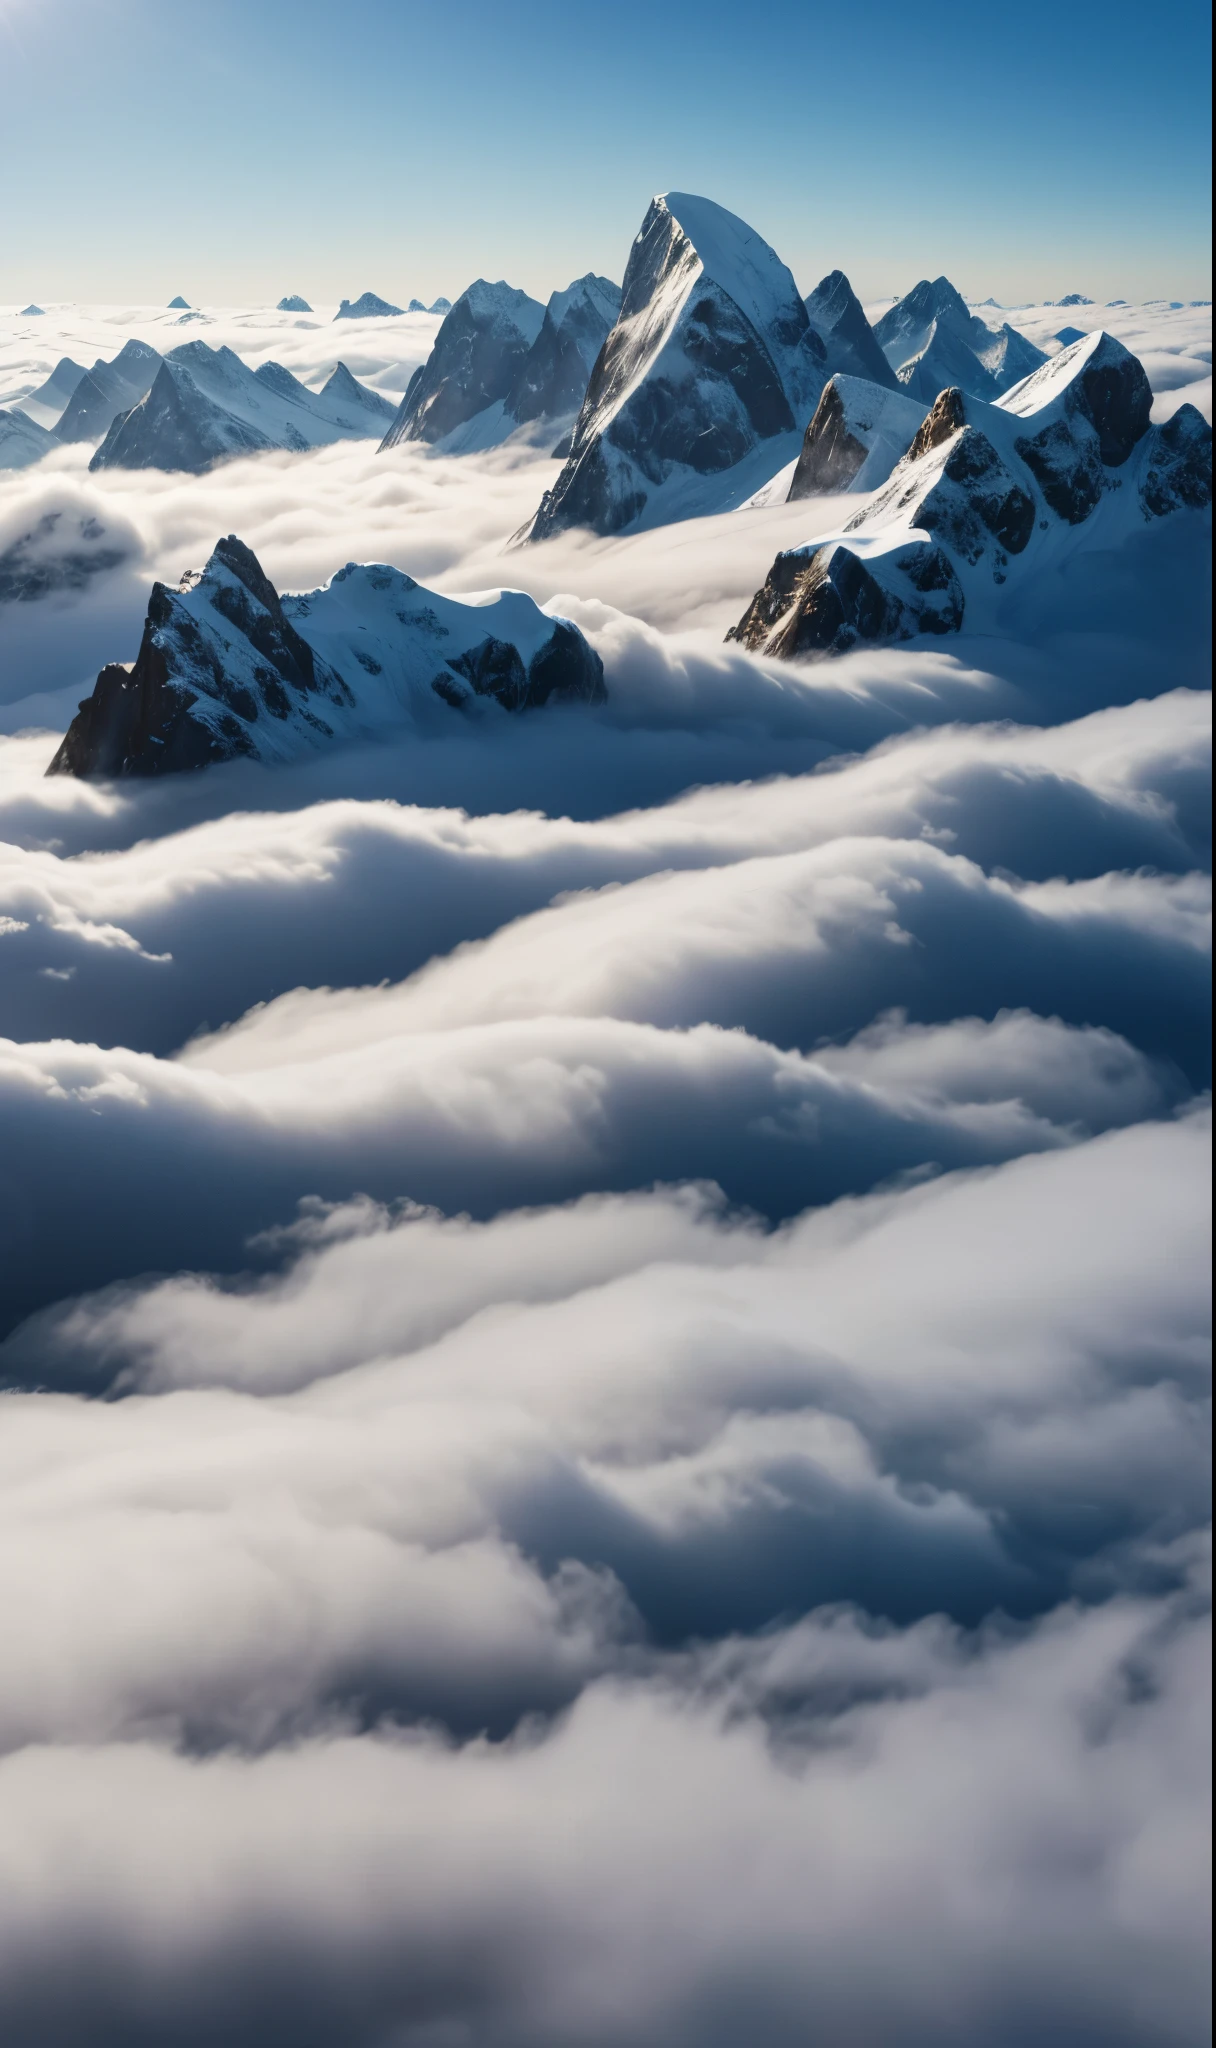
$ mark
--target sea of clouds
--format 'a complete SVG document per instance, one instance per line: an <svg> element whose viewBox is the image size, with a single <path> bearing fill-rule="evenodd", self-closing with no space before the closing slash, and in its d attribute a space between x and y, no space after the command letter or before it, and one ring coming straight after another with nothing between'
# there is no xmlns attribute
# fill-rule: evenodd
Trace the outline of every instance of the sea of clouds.
<svg viewBox="0 0 1216 2048"><path fill-rule="evenodd" d="M616 540L509 546L556 467L535 445L467 458L359 446L231 464L202 479L88 474L77 450L0 483L0 560L84 561L74 588L0 605L0 1241L5 1251L0 1383L0 2037L25 2048L799 2048L803 2046L1199 2048L1205 2037L1210 851L1210 720L1198 551L1160 552L1148 606L1129 583L1043 594L1010 637L790 669L721 644L778 550L838 522L839 505L771 507ZM176 578L234 530L283 589L320 583L347 559L386 559L452 593L511 583L580 621L605 658L609 704L402 742L115 788L44 777L60 731L103 660L134 656L151 578ZM337 355L389 391L405 382L401 322L377 335L215 319L216 336L317 379ZM1210 363L1195 312L1131 308L1166 403ZM30 389L79 330L78 361L102 316L64 315Z"/></svg>

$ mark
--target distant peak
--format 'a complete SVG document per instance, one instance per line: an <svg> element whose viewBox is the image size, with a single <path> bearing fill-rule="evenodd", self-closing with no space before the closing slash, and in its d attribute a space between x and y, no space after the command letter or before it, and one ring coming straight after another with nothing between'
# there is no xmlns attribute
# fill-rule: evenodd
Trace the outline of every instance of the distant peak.
<svg viewBox="0 0 1216 2048"><path fill-rule="evenodd" d="M167 310L190 310L190 303L183 297L179 295L170 300Z"/></svg>

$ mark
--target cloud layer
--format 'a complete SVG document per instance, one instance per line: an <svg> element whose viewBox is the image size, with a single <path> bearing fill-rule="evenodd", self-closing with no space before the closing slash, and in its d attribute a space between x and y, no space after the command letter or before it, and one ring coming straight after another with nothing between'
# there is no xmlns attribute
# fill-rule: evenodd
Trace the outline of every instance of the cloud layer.
<svg viewBox="0 0 1216 2048"><path fill-rule="evenodd" d="M1084 591L1049 592L1017 641L873 652L798 670L720 644L802 507L734 515L629 540L507 551L552 465L521 449L470 461L348 450L229 466L206 479L86 477L68 454L0 489L0 555L54 566L75 534L79 586L5 604L7 729L0 746L0 2036L29 2048L703 2048L894 2042L913 2048L1201 2048L1205 2003L1210 1114L1210 711L1191 558L1128 556L1123 618L1085 617ZM276 773L245 764L136 787L44 779L56 729L102 658L133 652L151 576L177 574L235 528L285 588L377 554L457 591L517 580L578 618L606 659L605 709L331 753ZM1128 311L1162 346L1158 405L1203 367L1196 322ZM306 371L330 337L271 325L243 340Z"/></svg>

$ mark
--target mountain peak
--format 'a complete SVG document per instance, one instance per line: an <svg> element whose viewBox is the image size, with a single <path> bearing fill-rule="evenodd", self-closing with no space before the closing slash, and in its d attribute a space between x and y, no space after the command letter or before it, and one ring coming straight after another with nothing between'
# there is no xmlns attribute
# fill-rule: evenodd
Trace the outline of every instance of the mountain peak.
<svg viewBox="0 0 1216 2048"><path fill-rule="evenodd" d="M356 301L342 300L335 319L350 318L355 319L393 317L400 316L403 310L369 291L363 293Z"/></svg>

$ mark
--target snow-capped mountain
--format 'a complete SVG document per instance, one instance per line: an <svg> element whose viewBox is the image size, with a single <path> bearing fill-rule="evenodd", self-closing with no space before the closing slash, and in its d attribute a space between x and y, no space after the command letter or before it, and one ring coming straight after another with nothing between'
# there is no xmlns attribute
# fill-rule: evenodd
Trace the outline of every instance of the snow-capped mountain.
<svg viewBox="0 0 1216 2048"><path fill-rule="evenodd" d="M804 301L810 322L825 343L827 369L894 389L897 381L846 275L839 269L826 275Z"/></svg>
<svg viewBox="0 0 1216 2048"><path fill-rule="evenodd" d="M136 663L104 667L47 771L81 776L156 775L238 758L283 762L342 738L367 737L390 728L432 729L450 719L453 711L520 712L554 702L596 703L604 698L602 662L574 625L545 613L524 593L505 591L462 602L427 591L394 567L348 564L321 590L280 599L250 550L232 535L217 544L203 572L188 572L177 592L155 583Z"/></svg>
<svg viewBox="0 0 1216 2048"><path fill-rule="evenodd" d="M622 290L608 279L589 273L550 297L537 338L521 364L503 406L508 424L559 418L579 412L590 375L605 340L619 317Z"/></svg>
<svg viewBox="0 0 1216 2048"><path fill-rule="evenodd" d="M310 304L300 294L290 294L280 299L275 310L287 312L296 312L307 313L313 310Z"/></svg>
<svg viewBox="0 0 1216 2048"><path fill-rule="evenodd" d="M339 364L320 393L312 392L279 363L266 362L253 372L233 350L196 341L179 345L163 362L148 396L115 419L89 468L151 468L200 472L229 457L272 449L301 451L340 440L379 436L394 410L388 401L355 380L345 365Z"/></svg>
<svg viewBox="0 0 1216 2048"><path fill-rule="evenodd" d="M977 397L993 400L1047 360L1043 352L1006 322L996 331L971 311L950 281L942 276L933 281L923 280L884 314L873 330L885 358L909 394L929 406L941 390L952 384Z"/></svg>
<svg viewBox="0 0 1216 2048"><path fill-rule="evenodd" d="M382 444L385 451L404 441L437 442L508 397L524 361L541 331L546 310L536 301L502 281L492 283L480 278L464 292L442 322L429 358L412 375L397 415Z"/></svg>
<svg viewBox="0 0 1216 2048"><path fill-rule="evenodd" d="M762 589L729 637L769 654L787 656L844 651L860 642L956 632L965 620L982 631L1025 605L1030 585L1073 569L1079 554L1116 553L1155 520L1200 512L1211 504L1211 430L1193 406L1183 404L1164 425L1150 426L1151 391L1141 363L1113 337L1099 331L1065 349L992 406L952 388L942 391L884 490L837 534L779 555ZM1113 571L1112 599L1118 602L1118 570Z"/></svg>
<svg viewBox="0 0 1216 2048"><path fill-rule="evenodd" d="M21 408L37 425L52 430L61 418L76 389L87 373L85 369L67 356L60 358L50 376L32 393L20 401Z"/></svg>
<svg viewBox="0 0 1216 2048"><path fill-rule="evenodd" d="M708 497L724 503L723 473L733 471L736 503L764 479L747 471L746 459L762 449L761 465L770 473L796 451L782 443L813 410L824 383L826 352L786 266L748 224L709 200L671 192L653 200L630 253L619 318L597 360L575 429L570 457L554 488L546 493L527 533L536 540L574 525L608 533L678 515ZM705 479L718 480L707 494Z"/></svg>
<svg viewBox="0 0 1216 2048"><path fill-rule="evenodd" d="M78 381L54 431L62 443L99 441L106 435L114 419L140 401L150 389L163 360L159 352L149 344L132 338L109 363L99 358Z"/></svg>
<svg viewBox="0 0 1216 2048"><path fill-rule="evenodd" d="M0 409L0 470L12 470L24 468L40 460L58 445L56 437L20 409Z"/></svg>
<svg viewBox="0 0 1216 2048"><path fill-rule="evenodd" d="M334 319L353 319L395 317L400 316L404 310L368 291L363 293L356 301L342 300Z"/></svg>
<svg viewBox="0 0 1216 2048"><path fill-rule="evenodd" d="M827 383L805 435L788 494L789 501L817 495L849 491L862 492L879 488L909 449L928 411L900 390L851 376L836 375Z"/></svg>

